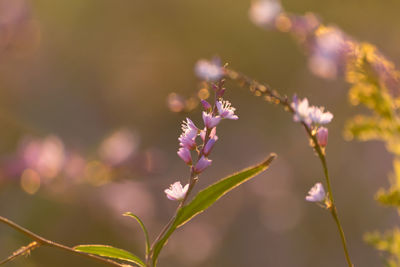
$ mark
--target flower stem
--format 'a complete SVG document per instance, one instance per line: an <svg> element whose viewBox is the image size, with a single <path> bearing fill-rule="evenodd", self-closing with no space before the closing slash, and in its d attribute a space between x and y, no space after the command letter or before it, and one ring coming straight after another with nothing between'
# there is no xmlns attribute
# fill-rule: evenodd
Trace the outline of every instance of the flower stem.
<svg viewBox="0 0 400 267"><path fill-rule="evenodd" d="M266 101L281 105L290 113L294 114L294 111L289 102L287 96L281 96L277 91L272 89L267 85L262 84L242 74L231 69L225 68L225 76L238 83L241 87L245 87L249 88L252 93L257 96L264 96ZM331 203L329 209L336 224L339 232L345 256L347 262L349 267L354 267L351 261L348 250L345 235L339 219L337 209L335 204L328 170L326 161L326 157L317 141L316 136L312 133L312 129L305 123L302 123L309 137L313 142L313 146L321 162L329 194L329 199Z"/></svg>
<svg viewBox="0 0 400 267"><path fill-rule="evenodd" d="M114 266L118 266L120 267L127 266L111 260L94 255L81 252L77 251L72 248L66 246L44 238L26 229L12 221L4 217L0 216L0 222L5 224L16 230L35 241L36 241L36 243L34 247L45 246L57 248L71 253L80 255L84 257L90 258L109 265ZM6 262L1 262L4 263Z"/></svg>

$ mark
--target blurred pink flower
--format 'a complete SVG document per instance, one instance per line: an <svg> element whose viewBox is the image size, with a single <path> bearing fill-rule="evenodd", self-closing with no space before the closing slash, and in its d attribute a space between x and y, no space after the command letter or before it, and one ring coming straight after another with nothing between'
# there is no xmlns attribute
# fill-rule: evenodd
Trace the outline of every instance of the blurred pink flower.
<svg viewBox="0 0 400 267"><path fill-rule="evenodd" d="M139 137L127 129L121 129L114 132L101 143L98 151L102 160L109 164L113 165L117 165L122 163L128 159L132 155L136 152L139 142Z"/></svg>
<svg viewBox="0 0 400 267"><path fill-rule="evenodd" d="M280 3L276 0L263 0L259 1L253 1L250 8L249 13L250 20L255 24L259 26L271 26L274 22L277 16L282 12L282 8Z"/></svg>
<svg viewBox="0 0 400 267"><path fill-rule="evenodd" d="M220 65L220 63L216 60L211 61L203 59L202 59L198 61L197 62L195 66L195 72L197 76L201 79L212 81L218 80L223 77L224 73L223 69Z"/></svg>

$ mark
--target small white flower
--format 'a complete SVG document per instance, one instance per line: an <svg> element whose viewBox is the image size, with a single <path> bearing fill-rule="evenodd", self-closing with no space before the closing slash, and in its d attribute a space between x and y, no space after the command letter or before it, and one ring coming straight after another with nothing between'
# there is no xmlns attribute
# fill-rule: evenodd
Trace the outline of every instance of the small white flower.
<svg viewBox="0 0 400 267"><path fill-rule="evenodd" d="M309 117L312 122L316 124L326 124L330 123L333 118L333 114L329 112L324 112L324 107L317 107L313 106L309 108Z"/></svg>
<svg viewBox="0 0 400 267"><path fill-rule="evenodd" d="M282 8L280 3L276 0L263 0L259 1L254 1L251 6L249 12L249 16L251 21L258 26L267 26L273 23L276 17L282 12Z"/></svg>
<svg viewBox="0 0 400 267"><path fill-rule="evenodd" d="M326 194L323 186L321 183L317 183L309 190L308 194L305 199L308 201L313 202L321 202L325 200Z"/></svg>
<svg viewBox="0 0 400 267"><path fill-rule="evenodd" d="M188 184L183 187L179 181L178 181L173 184L171 184L169 188L164 190L165 193L168 199L175 201L179 201L183 200L188 190L189 186L189 184Z"/></svg>
<svg viewBox="0 0 400 267"><path fill-rule="evenodd" d="M309 116L310 112L310 109L308 99L306 98L300 101L298 101L297 97L295 97L293 103L292 101L291 107L293 108L295 113L293 119L297 122L302 121L309 125L310 123L311 125L311 120Z"/></svg>
<svg viewBox="0 0 400 267"><path fill-rule="evenodd" d="M324 112L324 107L309 106L309 103L307 98L302 99L304 100L299 101L296 96L295 96L291 105L295 113L293 117L294 121L298 122L301 121L307 124L307 125L311 125L313 123L319 125L327 124L330 123L333 118L333 114L329 112Z"/></svg>
<svg viewBox="0 0 400 267"><path fill-rule="evenodd" d="M221 99L222 100L220 100L216 102L216 106L218 110L219 115L223 118L235 120L239 119L238 118L238 116L234 114L234 111L237 110L233 107L232 107L230 102L225 100L225 101Z"/></svg>
<svg viewBox="0 0 400 267"><path fill-rule="evenodd" d="M201 79L202 79L210 81L214 81L218 80L223 77L224 73L223 69L216 60L212 61L201 59L196 63L195 68L195 72L197 76Z"/></svg>

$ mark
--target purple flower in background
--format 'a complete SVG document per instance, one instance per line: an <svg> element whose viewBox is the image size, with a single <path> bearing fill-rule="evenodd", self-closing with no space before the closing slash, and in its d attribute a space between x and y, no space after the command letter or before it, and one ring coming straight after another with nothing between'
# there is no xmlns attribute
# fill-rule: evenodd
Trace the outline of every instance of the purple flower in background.
<svg viewBox="0 0 400 267"><path fill-rule="evenodd" d="M239 119L237 115L234 115L235 108L230 105L232 104L228 101L225 101L221 99L222 100L220 100L216 102L216 106L218 110L219 115L223 118L235 120Z"/></svg>
<svg viewBox="0 0 400 267"><path fill-rule="evenodd" d="M211 61L203 59L201 59L196 63L195 68L195 72L198 77L202 79L210 81L214 81L218 80L223 77L224 73L223 69L220 64L219 60L215 60Z"/></svg>
<svg viewBox="0 0 400 267"><path fill-rule="evenodd" d="M184 147L181 147L178 151L177 153L178 155L186 164L191 165L192 163L192 159L191 155L190 150Z"/></svg>
<svg viewBox="0 0 400 267"><path fill-rule="evenodd" d="M212 113L208 113L203 111L203 113L202 115L205 126L209 129L211 129L217 126L221 120L221 118L220 116L216 116L214 117Z"/></svg>
<svg viewBox="0 0 400 267"><path fill-rule="evenodd" d="M200 173L204 171L205 169L211 165L212 160L210 160L204 156L202 156L198 162L196 164L194 168L194 170L196 173Z"/></svg>
<svg viewBox="0 0 400 267"><path fill-rule="evenodd" d="M280 13L282 12L282 8L280 2L275 0L264 0L260 1L254 1L251 6L249 12L249 16L251 21L255 24L259 26L270 26L274 24L275 20Z"/></svg>
<svg viewBox="0 0 400 267"><path fill-rule="evenodd" d="M175 201L179 201L183 200L188 190L189 186L189 184L186 184L183 188L179 181L178 181L173 184L171 184L169 188L164 190L165 193L168 199Z"/></svg>
<svg viewBox="0 0 400 267"><path fill-rule="evenodd" d="M321 202L325 200L326 194L323 185L320 183L316 183L309 191L307 197L306 195L306 200L310 202Z"/></svg>

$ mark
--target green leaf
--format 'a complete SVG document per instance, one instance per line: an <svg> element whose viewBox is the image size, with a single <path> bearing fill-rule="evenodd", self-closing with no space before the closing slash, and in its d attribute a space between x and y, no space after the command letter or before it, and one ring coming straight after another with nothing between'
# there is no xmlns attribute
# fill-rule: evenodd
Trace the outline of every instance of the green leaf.
<svg viewBox="0 0 400 267"><path fill-rule="evenodd" d="M272 161L276 158L276 154L271 154L265 161L252 167L246 169L222 179L198 193L191 202L179 210L171 226L162 238L155 244L152 256L153 261L153 265L155 267L159 254L173 232L197 215L203 212L224 195L233 189L252 178L264 171L268 168Z"/></svg>
<svg viewBox="0 0 400 267"><path fill-rule="evenodd" d="M73 248L75 250L104 257L112 258L126 261L135 263L136 264L142 267L146 267L143 261L138 257L131 253L125 250L105 245L79 245Z"/></svg>
<svg viewBox="0 0 400 267"><path fill-rule="evenodd" d="M149 237L148 232L144 224L139 217L134 214L130 212L127 212L122 215L130 217L134 219L138 222L142 229L144 233L145 237L146 257L149 255L150 247Z"/></svg>

